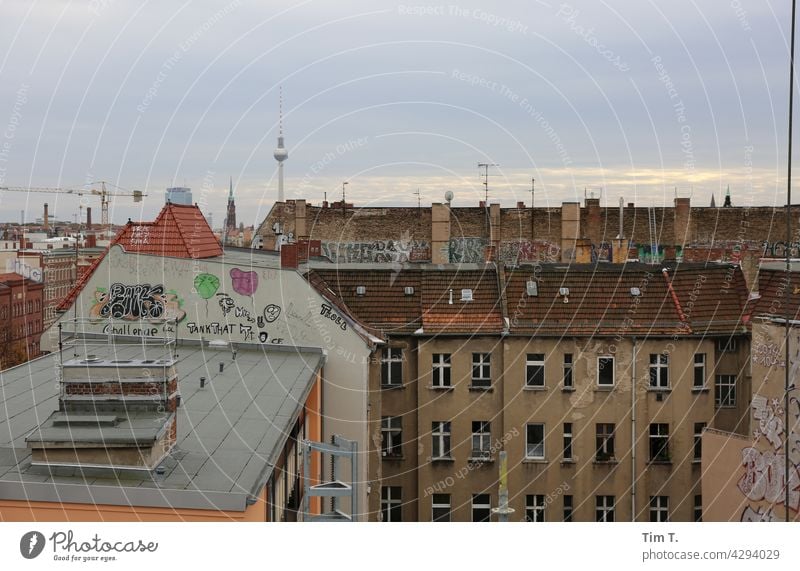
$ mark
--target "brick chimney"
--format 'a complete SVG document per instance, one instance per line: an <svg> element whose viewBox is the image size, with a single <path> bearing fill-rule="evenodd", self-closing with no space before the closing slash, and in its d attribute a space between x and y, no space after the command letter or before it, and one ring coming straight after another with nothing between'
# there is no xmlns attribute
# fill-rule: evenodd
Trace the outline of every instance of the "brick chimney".
<svg viewBox="0 0 800 571"><path fill-rule="evenodd" d="M44 231L47 232L49 231L49 220L48 207L48 203L44 203L44 207L43 220Z"/></svg>
<svg viewBox="0 0 800 571"><path fill-rule="evenodd" d="M564 202L561 208L561 262L567 262L574 261L575 257L577 240L580 236L580 204L577 202Z"/></svg>
<svg viewBox="0 0 800 571"><path fill-rule="evenodd" d="M585 231L587 237L592 244L599 245L602 240L603 229L601 215L600 202L600 198L586 198L585 201L587 212L587 227Z"/></svg>
<svg viewBox="0 0 800 571"><path fill-rule="evenodd" d="M91 231L92 229L92 216L91 207L87 207L86 212L87 210L86 219L86 225L87 231Z"/></svg>
<svg viewBox="0 0 800 571"><path fill-rule="evenodd" d="M298 268L299 264L299 249L297 243L283 244L280 250L281 268L292 269Z"/></svg>
<svg viewBox="0 0 800 571"><path fill-rule="evenodd" d="M488 235L489 244L485 252L485 262L492 262L497 260L497 254L499 250L501 237L501 217L500 204L496 203L490 204L489 213L489 237Z"/></svg>
<svg viewBox="0 0 800 571"><path fill-rule="evenodd" d="M682 247L691 240L690 231L690 217L691 213L690 198L681 198L675 197L674 202L675 206L674 211L675 218L674 223L674 245Z"/></svg>
<svg viewBox="0 0 800 571"><path fill-rule="evenodd" d="M305 199L297 199L295 203L295 236L297 240L306 239L308 236L306 218L306 203Z"/></svg>
<svg viewBox="0 0 800 571"><path fill-rule="evenodd" d="M433 203L431 211L432 222L431 235L432 248L431 257L432 263L437 264L442 264L449 263L450 233L450 209L447 204L437 203Z"/></svg>

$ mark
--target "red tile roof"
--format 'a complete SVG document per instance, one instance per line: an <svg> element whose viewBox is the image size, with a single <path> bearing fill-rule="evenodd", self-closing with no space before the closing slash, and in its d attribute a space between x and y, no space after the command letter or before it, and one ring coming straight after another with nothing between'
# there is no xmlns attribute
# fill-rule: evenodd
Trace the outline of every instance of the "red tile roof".
<svg viewBox="0 0 800 571"><path fill-rule="evenodd" d="M223 253L222 247L212 231L199 208L193 205L180 205L167 203L153 222L129 222L122 228L111 242L109 247L119 244L128 252L151 254L172 257L197 259L219 256ZM58 311L66 310L72 305L106 255L107 251L97 257L78 279L72 290L57 306Z"/></svg>
<svg viewBox="0 0 800 571"><path fill-rule="evenodd" d="M752 316L771 316L783 319L786 313L787 278L785 270L775 270L762 268L759 272L758 279L758 292L761 296L752 303ZM789 302L788 307L790 319L795 320L800 319L800 274L793 270L788 281Z"/></svg>

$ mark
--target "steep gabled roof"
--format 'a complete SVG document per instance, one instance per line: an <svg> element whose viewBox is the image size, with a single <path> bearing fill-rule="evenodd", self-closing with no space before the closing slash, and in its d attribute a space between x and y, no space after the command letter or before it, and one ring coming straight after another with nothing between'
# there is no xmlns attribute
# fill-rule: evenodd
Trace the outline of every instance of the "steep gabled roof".
<svg viewBox="0 0 800 571"><path fill-rule="evenodd" d="M171 257L196 259L215 257L223 254L222 248L197 205L180 205L167 203L153 222L129 222L122 228L108 246L120 245L128 252L151 254ZM104 258L107 251L98 257L77 281L72 290L57 306L58 311L66 310L71 306Z"/></svg>

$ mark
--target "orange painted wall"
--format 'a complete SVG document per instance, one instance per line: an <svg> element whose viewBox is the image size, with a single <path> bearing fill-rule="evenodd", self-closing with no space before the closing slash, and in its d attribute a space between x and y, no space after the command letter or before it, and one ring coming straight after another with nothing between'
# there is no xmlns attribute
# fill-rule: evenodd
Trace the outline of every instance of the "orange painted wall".
<svg viewBox="0 0 800 571"><path fill-rule="evenodd" d="M76 522L114 521L121 522L174 522L178 521L197 522L220 522L229 521L260 522L265 520L265 508L266 492L264 491L256 504L250 506L243 512L207 510L154 508L148 507L103 505L45 502L30 502L6 500L0 500L0 520L10 522L33 521Z"/></svg>
<svg viewBox="0 0 800 571"><path fill-rule="evenodd" d="M305 409L307 422L307 431L306 438L312 441L321 442L323 438L322 435L322 374L319 373L307 400ZM319 483L320 467L320 455L316 453L311 456L310 477L312 484ZM312 497L310 501L310 509L313 514L321 514L321 497Z"/></svg>

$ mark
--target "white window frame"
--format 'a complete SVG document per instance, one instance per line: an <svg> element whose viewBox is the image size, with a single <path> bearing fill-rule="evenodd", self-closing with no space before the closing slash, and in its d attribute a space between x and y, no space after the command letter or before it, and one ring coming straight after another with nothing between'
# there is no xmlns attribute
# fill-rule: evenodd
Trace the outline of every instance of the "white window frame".
<svg viewBox="0 0 800 571"><path fill-rule="evenodd" d="M652 389L669 389L669 356L662 353L649 354L649 387Z"/></svg>
<svg viewBox="0 0 800 571"><path fill-rule="evenodd" d="M432 459L450 459L452 451L451 448L451 421L433 421L432 426ZM438 456L436 453L437 448L440 450Z"/></svg>
<svg viewBox="0 0 800 571"><path fill-rule="evenodd" d="M451 522L451 494L446 494L434 493L432 496L432 509L431 522ZM437 518L436 514L437 510L446 510L446 519L442 514Z"/></svg>
<svg viewBox="0 0 800 571"><path fill-rule="evenodd" d="M595 522L615 522L615 496L611 495L596 495L595 510Z"/></svg>
<svg viewBox="0 0 800 571"><path fill-rule="evenodd" d="M563 461L572 461L574 458L574 446L573 427L573 423L569 422L570 423L563 423Z"/></svg>
<svg viewBox="0 0 800 571"><path fill-rule="evenodd" d="M432 353L432 386L435 388L448 388L452 386L452 378L451 363L452 355L449 353Z"/></svg>
<svg viewBox="0 0 800 571"><path fill-rule="evenodd" d="M472 352L472 379L471 377L472 387L481 388L486 388L490 387L492 383L491 376L491 353L478 353Z"/></svg>
<svg viewBox="0 0 800 571"><path fill-rule="evenodd" d="M601 387L611 387L615 386L615 357L612 355L601 355L597 357L597 385ZM612 378L611 383L605 383L601 382L601 372L606 367L601 367L601 361L610 359L611 365L611 374Z"/></svg>
<svg viewBox="0 0 800 571"><path fill-rule="evenodd" d="M660 495L658 496L650 496L649 503L649 510L650 522L669 522L669 496Z"/></svg>
<svg viewBox="0 0 800 571"><path fill-rule="evenodd" d="M703 422L698 423L694 423L693 448L693 454L692 458L694 462L698 462L701 460L702 452L702 434L706 427L707 427L707 423Z"/></svg>
<svg viewBox="0 0 800 571"><path fill-rule="evenodd" d="M472 520L473 522L480 521L491 521L491 494L485 493L481 493L479 494L472 494L472 502L471 506ZM486 510L488 516L484 519L476 519L475 512L477 510ZM484 497L488 499L488 503L485 503ZM481 503L477 503L477 501L481 501Z"/></svg>
<svg viewBox="0 0 800 571"><path fill-rule="evenodd" d="M706 353L695 353L693 360L693 382L692 389L704 389L707 387L706 364L707 360ZM702 376L702 384L698 385L697 382L698 370ZM700 358L700 362L698 362L698 357Z"/></svg>
<svg viewBox="0 0 800 571"><path fill-rule="evenodd" d="M525 388L533 388L537 389L546 387L546 378L545 367L546 355L543 353L526 353L525 380ZM532 384L529 370L533 367L540 368L541 372L541 383ZM538 359L540 355L542 359Z"/></svg>
<svg viewBox="0 0 800 571"><path fill-rule="evenodd" d="M402 521L402 488L399 486L381 486L381 509L382 521L387 522ZM392 519L392 514L395 510L399 511L400 515L399 519L396 520ZM398 497L395 499L393 491L398 491Z"/></svg>
<svg viewBox="0 0 800 571"><path fill-rule="evenodd" d="M384 350L381 360L381 385L384 387L395 387L403 385L403 349L399 347L389 347ZM395 380L393 370L398 363L399 365L399 378ZM385 369L386 375L383 374Z"/></svg>
<svg viewBox="0 0 800 571"><path fill-rule="evenodd" d="M546 428L544 423L527 423L525 433L526 442L525 455L525 460L545 460L546 456L545 444L546 436ZM541 449L541 455L533 455L531 451L532 444L529 440L530 434L530 429L533 427L541 427L541 432L542 434L540 446L535 447Z"/></svg>
<svg viewBox="0 0 800 571"><path fill-rule="evenodd" d="M546 522L546 516L545 511L546 507L545 494L526 494L525 521L528 522Z"/></svg>
<svg viewBox="0 0 800 571"><path fill-rule="evenodd" d="M490 421L472 421L472 438L471 458L477 458L484 459L489 457L491 452L491 425Z"/></svg>
<svg viewBox="0 0 800 571"><path fill-rule="evenodd" d="M669 445L670 435L669 423L650 423L648 432L649 438L648 442L649 446L649 462L669 462L671 458ZM657 457L653 454L654 450L654 440L661 441L665 441L665 446L659 448L665 451L665 457ZM666 427L666 432L662 434L663 427ZM656 434L654 434L654 427L656 430Z"/></svg>
<svg viewBox="0 0 800 571"><path fill-rule="evenodd" d="M574 388L574 355L571 353L565 353L563 356L562 384L565 389L570 389ZM566 359L569 358L569 361Z"/></svg>
<svg viewBox="0 0 800 571"><path fill-rule="evenodd" d="M737 375L716 375L715 380L715 406L718 408L734 408L736 405L736 385ZM723 395L722 390L723 386L728 391Z"/></svg>
<svg viewBox="0 0 800 571"><path fill-rule="evenodd" d="M595 430L596 437L595 448L595 461L604 462L612 461L615 457L615 447L616 423L595 423ZM600 426L611 427L611 433L600 432Z"/></svg>
<svg viewBox="0 0 800 571"><path fill-rule="evenodd" d="M382 435L381 448L382 456L391 458L402 456L402 416L385 416L381 418L381 437Z"/></svg>

